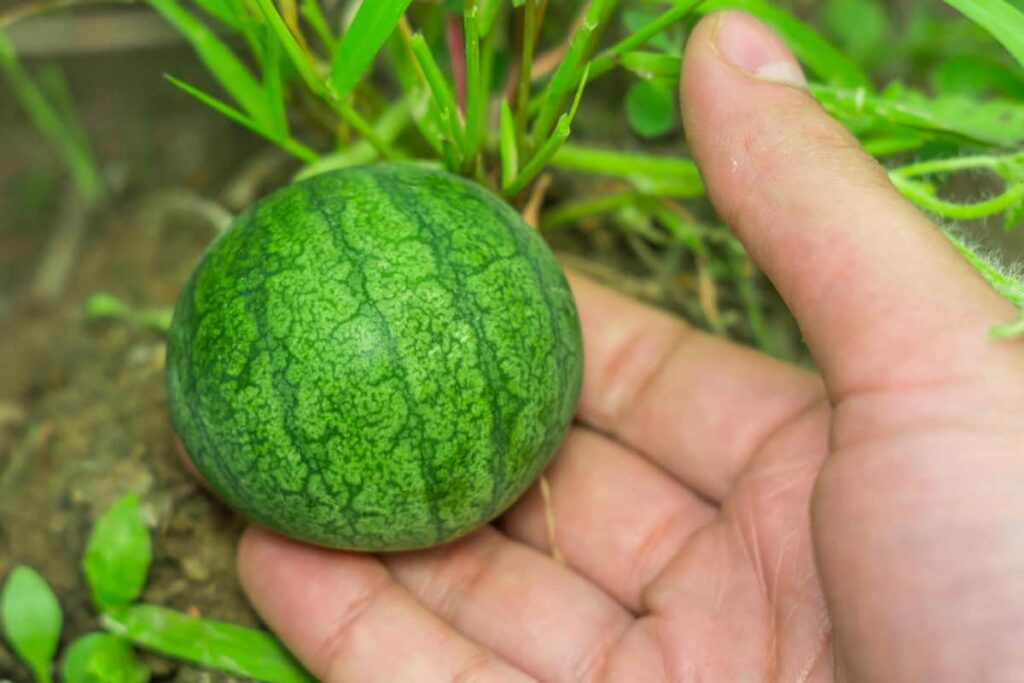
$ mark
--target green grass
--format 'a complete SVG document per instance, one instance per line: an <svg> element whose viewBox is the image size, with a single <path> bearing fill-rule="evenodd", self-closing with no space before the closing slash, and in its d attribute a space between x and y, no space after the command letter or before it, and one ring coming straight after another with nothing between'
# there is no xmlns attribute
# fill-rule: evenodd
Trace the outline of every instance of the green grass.
<svg viewBox="0 0 1024 683"><path fill-rule="evenodd" d="M577 108L584 123L608 108L641 138L653 138L659 150L680 150L674 95L678 87L682 44L698 17L722 8L739 8L761 17L787 42L807 70L813 94L889 168L894 184L912 201L944 222L999 218L1010 228L1024 220L1024 171L1017 155L1024 141L1024 19L1020 3L1003 0L946 0L960 15L942 12L925 0L912 4L905 23L891 21L878 0L823 0L812 23L789 11L786 0L585 0L569 6L538 0L451 0L439 3L381 0L361 3L354 12L315 0L195 0L147 0L188 41L218 87L209 93L169 76L174 86L297 157L300 176L378 159L424 161L469 176L522 207L535 180L546 170L588 176L603 189L542 204L541 225L565 227L567 218L589 212L626 233L641 223L673 235L660 200L678 200L711 228L717 220L705 210L705 190L692 160L683 155L609 149L601 134L580 137L570 129ZM8 43L0 38L0 63L35 122L65 157L72 174L83 188L100 187L88 146L78 127L47 100L19 66ZM965 202L953 201L942 192L947 180L957 173L996 173L1005 183L996 194ZM740 316L727 334L756 339L747 283L727 275L715 282L733 294L723 298ZM310 105L333 114L332 140L301 125ZM702 257L678 239L686 254L679 267L696 271L698 255L728 275L730 257L714 250ZM613 78L628 85L629 97L613 100L584 92L596 81ZM559 46L564 50L551 70L534 73L542 55Z"/></svg>

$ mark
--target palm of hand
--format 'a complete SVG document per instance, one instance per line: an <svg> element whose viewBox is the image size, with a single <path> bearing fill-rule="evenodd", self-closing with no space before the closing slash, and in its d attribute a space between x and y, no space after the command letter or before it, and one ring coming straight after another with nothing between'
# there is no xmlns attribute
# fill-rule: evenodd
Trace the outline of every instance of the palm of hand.
<svg viewBox="0 0 1024 683"><path fill-rule="evenodd" d="M881 171L802 89L746 73L754 48L774 60L763 74L792 76L793 58L740 14L730 14L726 29L746 26L740 66L725 58L723 18L702 23L691 36L682 73L687 134L713 201L794 311L822 373L819 377L701 333L580 279L573 282L581 313L587 362L580 417L549 471L558 544L568 565L550 558L541 496L533 491L493 527L441 548L377 558L305 547L254 529L247 533L238 556L242 581L259 612L313 673L329 681L682 680L979 680L1019 674L1024 633L1024 470L1021 413L1024 403L1024 355L1019 347L989 342L985 330L1013 312L965 265L939 232L894 191Z"/></svg>

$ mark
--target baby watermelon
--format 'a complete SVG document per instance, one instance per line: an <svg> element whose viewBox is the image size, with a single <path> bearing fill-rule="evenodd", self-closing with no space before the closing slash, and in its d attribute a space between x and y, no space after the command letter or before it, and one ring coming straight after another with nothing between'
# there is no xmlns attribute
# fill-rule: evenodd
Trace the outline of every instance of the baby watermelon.
<svg viewBox="0 0 1024 683"><path fill-rule="evenodd" d="M330 547L370 551L411 549L442 543L465 534L501 513L539 477L571 421L583 376L581 336L575 304L561 268L542 239L508 205L478 185L449 174L412 165L382 164L322 174L283 188L253 206L208 248L179 299L168 338L167 385L173 423L198 471L227 503L257 523L294 538Z"/></svg>

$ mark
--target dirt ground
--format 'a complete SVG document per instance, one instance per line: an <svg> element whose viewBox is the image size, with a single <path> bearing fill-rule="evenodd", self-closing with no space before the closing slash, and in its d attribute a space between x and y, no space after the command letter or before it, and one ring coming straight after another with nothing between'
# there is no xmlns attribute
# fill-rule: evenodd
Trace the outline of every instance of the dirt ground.
<svg viewBox="0 0 1024 683"><path fill-rule="evenodd" d="M138 60L109 55L67 60L67 76L116 196L86 221L79 248L74 251L65 286L52 302L33 295L32 284L60 238L53 237L79 207L71 201L57 161L10 99L8 90L0 89L0 327L0 578L19 562L35 567L55 588L66 616L61 646L97 626L79 564L94 518L125 492L138 492L153 535L154 560L143 600L242 624L258 623L236 584L233 548L242 524L189 481L175 460L163 385L163 340L159 334L116 322L87 322L82 313L83 304L94 291L110 292L132 305L171 306L197 257L213 235L209 222L189 206L193 196L222 198L240 169L250 167L261 146L252 137L176 93L159 75L165 70L199 78L187 51L161 50L140 54ZM156 681L228 681L232 678L149 657ZM0 680L29 681L27 674L0 641Z"/></svg>

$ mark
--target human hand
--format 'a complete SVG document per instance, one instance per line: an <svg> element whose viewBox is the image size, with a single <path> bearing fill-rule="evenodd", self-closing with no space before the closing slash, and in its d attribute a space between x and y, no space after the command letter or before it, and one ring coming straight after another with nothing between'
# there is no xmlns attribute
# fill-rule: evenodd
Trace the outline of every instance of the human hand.
<svg viewBox="0 0 1024 683"><path fill-rule="evenodd" d="M326 681L489 681L830 680L941 681L1020 680L1024 657L1024 346L988 340L987 328L1014 313L962 260L933 225L897 194L884 173L800 86L799 69L782 44L748 16L730 11L702 22L689 40L683 74L683 110L688 136L715 204L792 308L821 371L820 377L688 328L683 323L575 277L587 362L579 416L548 473L565 567L548 556L542 500L532 491L497 523L443 548L379 557L311 548L253 528L244 537L238 557L242 581L257 610L312 672Z"/></svg>

